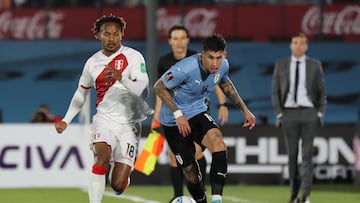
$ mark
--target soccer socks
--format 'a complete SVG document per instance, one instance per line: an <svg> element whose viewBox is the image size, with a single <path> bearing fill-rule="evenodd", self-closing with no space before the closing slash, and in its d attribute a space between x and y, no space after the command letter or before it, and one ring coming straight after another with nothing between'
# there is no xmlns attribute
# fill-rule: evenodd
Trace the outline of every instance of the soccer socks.
<svg viewBox="0 0 360 203"><path fill-rule="evenodd" d="M212 154L212 161L210 171L210 178L212 193L212 195L217 195L222 196L223 190L223 188L225 184L227 173L227 155L226 151L219 151L221 152L216 152Z"/></svg>
<svg viewBox="0 0 360 203"><path fill-rule="evenodd" d="M205 157L200 158L202 159L197 160L200 168L200 170L202 174L202 180L204 187L206 184L206 169L207 165Z"/></svg>
<svg viewBox="0 0 360 203"><path fill-rule="evenodd" d="M99 165L93 165L92 172L90 176L90 178L88 188L89 199L90 203L101 203L102 198L105 190L105 185L106 183L105 176L107 169L107 167L97 166Z"/></svg>
<svg viewBox="0 0 360 203"><path fill-rule="evenodd" d="M170 166L170 173L171 181L173 186L174 192L174 197L178 197L183 195L183 191L184 177L182 170L180 167L174 167Z"/></svg>
<svg viewBox="0 0 360 203"><path fill-rule="evenodd" d="M212 203L222 203L222 196L220 195L212 195Z"/></svg>

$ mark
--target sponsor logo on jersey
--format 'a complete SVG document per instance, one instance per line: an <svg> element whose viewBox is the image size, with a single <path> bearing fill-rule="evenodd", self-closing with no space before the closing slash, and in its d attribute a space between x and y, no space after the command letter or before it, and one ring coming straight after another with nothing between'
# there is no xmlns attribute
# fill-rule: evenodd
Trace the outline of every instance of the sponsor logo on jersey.
<svg viewBox="0 0 360 203"><path fill-rule="evenodd" d="M172 73L173 72L167 72L165 76L166 81L168 82L174 79L174 77Z"/></svg>

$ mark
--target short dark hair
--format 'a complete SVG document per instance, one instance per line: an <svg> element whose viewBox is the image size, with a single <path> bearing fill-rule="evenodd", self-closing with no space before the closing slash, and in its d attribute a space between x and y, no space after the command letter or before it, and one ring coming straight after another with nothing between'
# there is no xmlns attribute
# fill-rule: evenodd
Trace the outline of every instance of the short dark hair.
<svg viewBox="0 0 360 203"><path fill-rule="evenodd" d="M304 33L300 32L299 32L297 33L296 33L291 36L291 40L296 37L300 37L305 39L307 43L307 37Z"/></svg>
<svg viewBox="0 0 360 203"><path fill-rule="evenodd" d="M120 27L121 32L124 32L126 25L126 24L125 20L121 17L116 16L112 14L108 15L109 16L104 15L102 16L96 20L92 29L92 31L95 35L95 37L96 39L101 30L101 26L106 23L111 22L118 23Z"/></svg>
<svg viewBox="0 0 360 203"><path fill-rule="evenodd" d="M226 47L226 41L224 37L220 34L216 33L211 36L207 37L203 42L203 51L215 51L213 52L221 51L225 51Z"/></svg>
<svg viewBox="0 0 360 203"><path fill-rule="evenodd" d="M176 30L182 30L186 32L187 37L189 37L189 32L187 28L185 26L178 24L179 25L174 25L169 29L168 33L168 37L170 40L172 32Z"/></svg>

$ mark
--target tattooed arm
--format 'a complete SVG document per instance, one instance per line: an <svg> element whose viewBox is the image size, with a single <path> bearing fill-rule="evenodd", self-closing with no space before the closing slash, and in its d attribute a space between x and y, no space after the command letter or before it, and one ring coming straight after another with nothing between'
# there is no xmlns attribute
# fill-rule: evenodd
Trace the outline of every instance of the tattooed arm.
<svg viewBox="0 0 360 203"><path fill-rule="evenodd" d="M226 82L222 83L219 84L219 85L223 92L230 100L230 101L244 113L244 112L247 108L246 104L245 103L240 96L237 91L231 80L227 80Z"/></svg>
<svg viewBox="0 0 360 203"><path fill-rule="evenodd" d="M180 134L185 137L189 135L191 133L191 129L187 119L183 115L181 111L176 105L172 96L167 88L161 80L160 78L155 84L154 87L156 93L160 98L165 105L172 111L176 120L176 123L178 127Z"/></svg>
<svg viewBox="0 0 360 203"><path fill-rule="evenodd" d="M155 84L154 87L156 93L160 98L163 103L173 112L179 110L175 103L174 104L174 100L169 91L160 78Z"/></svg>
<svg viewBox="0 0 360 203"><path fill-rule="evenodd" d="M219 84L219 86L222 90L224 94L228 97L233 104L241 110L245 118L245 122L243 126L244 127L249 127L251 130L254 126L255 128L256 119L254 115L252 114L248 108L245 103L240 96L237 91L231 80L228 80L224 82Z"/></svg>

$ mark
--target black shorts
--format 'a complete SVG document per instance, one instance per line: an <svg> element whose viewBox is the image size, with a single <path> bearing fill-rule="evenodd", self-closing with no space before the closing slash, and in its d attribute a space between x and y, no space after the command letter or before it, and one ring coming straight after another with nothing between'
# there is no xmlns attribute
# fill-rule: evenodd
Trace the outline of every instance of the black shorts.
<svg viewBox="0 0 360 203"><path fill-rule="evenodd" d="M165 136L168 143L177 160L178 164L186 166L193 162L194 158L195 150L194 141L202 147L204 151L205 147L200 144L203 138L208 131L213 128L220 128L209 114L204 112L195 116L189 120L189 122L191 129L191 133L188 137L184 137L180 134L177 126L163 126ZM180 161L178 156L182 156Z"/></svg>

